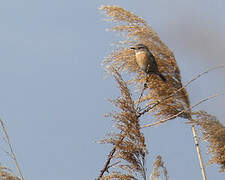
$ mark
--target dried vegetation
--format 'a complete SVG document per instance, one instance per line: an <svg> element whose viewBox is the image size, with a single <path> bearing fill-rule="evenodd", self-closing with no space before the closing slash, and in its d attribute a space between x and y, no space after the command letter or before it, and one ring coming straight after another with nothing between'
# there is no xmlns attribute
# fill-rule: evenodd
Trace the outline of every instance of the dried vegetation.
<svg viewBox="0 0 225 180"><path fill-rule="evenodd" d="M198 126L199 127L199 131L202 136L202 140L208 142L208 152L211 156L209 163L211 164L214 163L220 165L220 172L225 172L225 128L219 121L215 116L211 115L204 111L199 111L192 114L197 117L191 122L194 124Z"/></svg>
<svg viewBox="0 0 225 180"><path fill-rule="evenodd" d="M215 121L211 122L207 121L211 116L207 116L200 112L197 119L193 119L192 108L185 88L182 84L180 72L173 53L160 39L156 32L141 18L132 13L117 6L102 6L100 9L105 13L108 19L116 24L111 30L116 31L123 35L124 41L118 43L118 48L113 51L109 56L105 58L103 63L107 72L112 75L117 83L122 96L110 101L119 109L107 115L114 120L118 132L109 134L100 142L112 144L113 148L108 157L98 179L118 179L122 180L129 179L137 179L141 175L144 180L146 179L146 174L145 159L147 152L144 135L141 131L140 118L147 113L151 113L159 123L167 121L159 121L165 119L173 119L180 117L187 119L191 122L196 146L202 170L203 178L204 179L205 174L200 152L198 140L195 135L195 125L199 126L203 135L203 139L209 142L209 151L213 156L210 162L220 164L224 172L224 153L225 155L224 144L225 140L224 133L224 128L221 124L213 125ZM149 77L139 69L136 63L134 52L129 47L140 43L145 44L153 54L159 67L159 71L164 75L167 80L165 84L158 76L152 75ZM168 179L167 171L159 155L154 165L153 176L157 177L159 173L158 169L160 166L163 170L165 178ZM147 82L147 87L142 86ZM212 124L214 129L209 128ZM112 167L116 170L111 171ZM131 94L131 88L133 95Z"/></svg>

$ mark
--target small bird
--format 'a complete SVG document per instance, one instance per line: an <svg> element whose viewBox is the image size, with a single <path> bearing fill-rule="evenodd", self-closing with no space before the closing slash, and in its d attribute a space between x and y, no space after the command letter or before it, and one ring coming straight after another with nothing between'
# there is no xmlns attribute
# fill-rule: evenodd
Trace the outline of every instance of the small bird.
<svg viewBox="0 0 225 180"><path fill-rule="evenodd" d="M149 50L148 47L143 44L139 44L130 48L134 50L135 50L136 57L136 61L141 70L142 70L146 73L150 75L151 74L155 74L159 76L165 83L166 79L160 72L159 72L157 63L154 56L153 55Z"/></svg>

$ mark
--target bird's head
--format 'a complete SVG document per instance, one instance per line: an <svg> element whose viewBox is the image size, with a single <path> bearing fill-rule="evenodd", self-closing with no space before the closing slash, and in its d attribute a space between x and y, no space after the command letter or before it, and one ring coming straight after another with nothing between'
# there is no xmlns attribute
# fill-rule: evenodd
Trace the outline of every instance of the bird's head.
<svg viewBox="0 0 225 180"><path fill-rule="evenodd" d="M149 51L147 46L146 46L143 44L138 44L135 46L131 47L131 49L135 50L136 54L138 52Z"/></svg>

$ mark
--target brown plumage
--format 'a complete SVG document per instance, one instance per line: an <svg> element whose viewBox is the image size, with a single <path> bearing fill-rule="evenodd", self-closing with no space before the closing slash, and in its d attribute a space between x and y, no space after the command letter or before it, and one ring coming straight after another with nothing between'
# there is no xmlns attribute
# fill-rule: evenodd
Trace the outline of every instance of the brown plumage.
<svg viewBox="0 0 225 180"><path fill-rule="evenodd" d="M149 50L148 47L143 44L139 44L134 47L131 47L131 49L135 50L136 57L136 61L141 70L148 74L155 74L159 76L165 83L166 79L160 72L159 72L157 63L153 55Z"/></svg>

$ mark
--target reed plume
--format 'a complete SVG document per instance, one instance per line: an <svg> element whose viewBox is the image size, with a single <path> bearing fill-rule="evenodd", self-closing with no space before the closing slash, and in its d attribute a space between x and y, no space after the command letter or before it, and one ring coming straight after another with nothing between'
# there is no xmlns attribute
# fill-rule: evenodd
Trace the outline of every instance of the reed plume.
<svg viewBox="0 0 225 180"><path fill-rule="evenodd" d="M114 72L113 76L117 83L119 87L122 96L115 99L110 101L121 110L118 112L115 111L107 115L110 117L115 121L116 126L120 131L117 133L108 134L106 138L100 141L103 143L109 143L113 145L115 151L112 158L117 160L117 162L111 165L107 164L107 171L111 167L117 165L123 171L114 171L114 172L104 176L101 176L101 179L136 179L136 174L140 173L144 179L146 178L145 169L145 157L147 152L144 135L139 131L141 130L138 118L138 112L129 89L126 83L116 69L112 69L111 72Z"/></svg>
<svg viewBox="0 0 225 180"><path fill-rule="evenodd" d="M13 174L11 170L8 168L4 166L0 166L0 179L3 180L20 180L20 178L19 178Z"/></svg>
<svg viewBox="0 0 225 180"><path fill-rule="evenodd" d="M151 111L157 119L162 119L167 118L180 112L190 106L188 95L186 91L182 86L180 71L178 67L174 56L172 51L162 42L157 34L144 20L130 12L123 9L117 6L102 6L100 9L104 11L111 19L107 19L116 22L123 25L117 25L111 29L117 31L124 34L127 39L120 43L121 47L117 49L108 56L104 61L106 69L115 68L121 72L132 73L135 75L130 77L127 81L129 85L135 85L140 88L146 81L146 74L141 71L140 70L135 60L134 52L128 48L132 45L141 43L146 45L150 50L153 54L159 66L159 71L164 75L167 80L167 83L162 83L160 78L156 76L152 75L147 84L146 94L142 96L141 100L138 102L145 102L147 106L151 106L160 101L162 102L152 108L151 107ZM188 114L184 113L179 115L188 119ZM168 98L169 94L171 96ZM180 89L180 91L176 91Z"/></svg>
<svg viewBox="0 0 225 180"><path fill-rule="evenodd" d="M137 173L141 174L144 180L146 177L146 173L144 165L144 161L147 151L143 134L141 133L140 118L147 113L151 113L157 121L155 125L167 122L169 120L179 117L189 120L192 124L192 131L199 159L203 180L207 180L197 137L195 125L199 125L192 118L192 107L189 100L188 94L185 87L198 77L190 81L187 85L183 86L181 78L180 71L173 53L160 39L157 33L143 19L132 13L118 6L103 6L99 9L105 13L108 18L107 21L111 21L117 24L110 29L116 31L123 35L124 40L119 42L117 48L107 57L102 61L107 72L113 76L119 87L121 92L121 97L111 101L116 106L120 109L120 112L114 112L107 115L114 119L118 133L110 134L100 142L109 143L114 146L108 157L103 169L102 169L98 179L137 179ZM140 70L136 62L134 51L129 48L137 44L145 44L154 56L157 62L159 68L159 72L168 80L164 83L158 76L150 75L150 77ZM118 167L121 171L114 171L106 175L103 174L113 167ZM164 167L159 156L156 162L161 162L161 167ZM117 159L116 163L112 163L112 159ZM199 102L197 105L207 100L207 99ZM214 160L213 162L219 163L219 161ZM122 165L123 161L127 164ZM133 95L131 96L131 88ZM225 152L219 151L223 154ZM168 179L167 175L164 176ZM148 125L143 127L149 127ZM207 73L208 71L201 74Z"/></svg>
<svg viewBox="0 0 225 180"><path fill-rule="evenodd" d="M191 121L191 122L199 127L198 131L201 135L202 140L208 142L208 152L211 156L210 160L209 161L210 164L215 163L221 166L220 171L221 172L225 172L225 128L219 121L215 116L211 115L204 111L200 111L192 113L195 117L193 121Z"/></svg>
<svg viewBox="0 0 225 180"><path fill-rule="evenodd" d="M159 178L162 173L161 174L160 169L162 169L163 173L164 176L166 180L168 180L168 173L163 161L162 162L162 157L159 155L158 155L153 165L153 171L150 177L150 180L159 180Z"/></svg>

